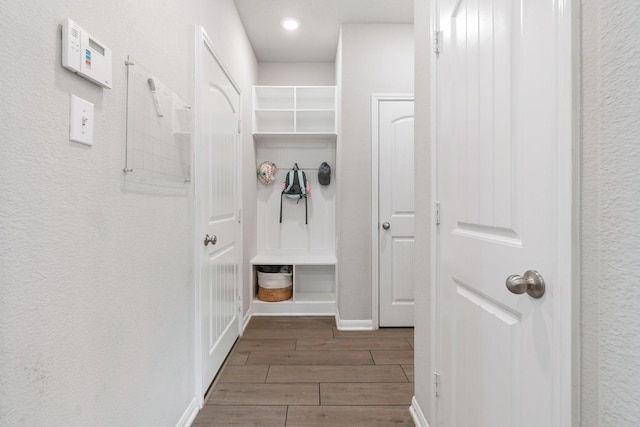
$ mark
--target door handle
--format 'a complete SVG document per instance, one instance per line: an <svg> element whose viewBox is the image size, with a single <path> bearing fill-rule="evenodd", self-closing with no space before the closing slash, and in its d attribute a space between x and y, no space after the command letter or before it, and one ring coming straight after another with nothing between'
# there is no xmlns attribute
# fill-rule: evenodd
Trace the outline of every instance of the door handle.
<svg viewBox="0 0 640 427"><path fill-rule="evenodd" d="M208 233L205 237L204 242L205 247L206 245L207 247L210 242L213 246L214 245L217 243L217 237L216 235L212 236L209 236Z"/></svg>
<svg viewBox="0 0 640 427"><path fill-rule="evenodd" d="M530 270L525 272L523 276L517 275L511 275L506 280L506 286L509 291L515 294L522 294L526 292L528 295L534 298L541 298L545 292L545 283L540 273L534 270Z"/></svg>
<svg viewBox="0 0 640 427"><path fill-rule="evenodd" d="M382 225L382 227L383 229L388 230L390 227L390 223L388 222L384 222Z"/></svg>

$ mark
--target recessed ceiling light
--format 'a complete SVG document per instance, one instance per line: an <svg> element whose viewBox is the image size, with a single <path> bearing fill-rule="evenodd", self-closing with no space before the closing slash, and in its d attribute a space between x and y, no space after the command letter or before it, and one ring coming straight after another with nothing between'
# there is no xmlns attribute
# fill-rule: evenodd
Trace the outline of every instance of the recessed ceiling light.
<svg viewBox="0 0 640 427"><path fill-rule="evenodd" d="M293 17L287 17L283 19L282 18L281 24L283 28L289 31L293 31L297 29L300 25L300 21L297 19Z"/></svg>

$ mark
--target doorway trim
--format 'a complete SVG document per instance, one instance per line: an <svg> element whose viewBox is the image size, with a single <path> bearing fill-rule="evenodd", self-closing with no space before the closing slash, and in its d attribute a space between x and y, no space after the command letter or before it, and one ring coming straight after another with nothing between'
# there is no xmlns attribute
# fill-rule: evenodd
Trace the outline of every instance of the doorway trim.
<svg viewBox="0 0 640 427"><path fill-rule="evenodd" d="M379 161L379 119L380 103L384 101L405 101L409 100L414 101L414 94L401 93L397 94L391 94L373 93L371 96L371 157L372 161L371 165L372 211L371 231L372 239L372 251L371 255L372 267L372 326L374 330L379 329L379 226Z"/></svg>
<svg viewBox="0 0 640 427"><path fill-rule="evenodd" d="M192 175L194 179L193 198L193 211L194 231L193 253L194 269L193 273L194 293L194 320L195 324L194 343L194 388L196 399L199 409L202 409L204 404L203 383L202 331L201 318L202 314L201 307L202 286L201 277L202 262L201 257L196 255L202 250L202 239L203 231L200 226L199 213L201 187L198 178L198 166L196 159L201 150L200 113L202 106L202 92L199 84L204 61L204 45L209 50L226 76L240 96L238 109L241 118L243 109L242 98L242 92L226 67L214 45L203 26L196 24L194 41L195 47L194 98L195 102L194 121L194 135L191 152ZM236 180L238 198L236 204L237 209L242 210L242 130L239 129L238 157L239 163ZM241 299L243 278L243 260L240 256L238 271L236 295ZM243 325L242 301L238 300L236 304L239 327L238 332L242 335ZM241 223L239 241L239 251L242 255L243 228Z"/></svg>

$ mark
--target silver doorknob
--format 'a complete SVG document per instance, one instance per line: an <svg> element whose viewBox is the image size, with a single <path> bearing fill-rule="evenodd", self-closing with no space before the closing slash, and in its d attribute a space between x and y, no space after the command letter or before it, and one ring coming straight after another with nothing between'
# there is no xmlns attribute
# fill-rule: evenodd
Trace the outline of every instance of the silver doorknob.
<svg viewBox="0 0 640 427"><path fill-rule="evenodd" d="M517 275L511 275L506 280L506 286L511 293L518 294L522 294L526 292L528 295L534 298L541 298L545 292L545 283L540 273L534 270L528 270L523 276Z"/></svg>
<svg viewBox="0 0 640 427"><path fill-rule="evenodd" d="M206 246L210 243L214 245L217 243L217 236L209 236L208 233L205 237L204 241L204 245Z"/></svg>
<svg viewBox="0 0 640 427"><path fill-rule="evenodd" d="M383 229L388 230L390 227L390 223L388 222L384 222L382 225Z"/></svg>

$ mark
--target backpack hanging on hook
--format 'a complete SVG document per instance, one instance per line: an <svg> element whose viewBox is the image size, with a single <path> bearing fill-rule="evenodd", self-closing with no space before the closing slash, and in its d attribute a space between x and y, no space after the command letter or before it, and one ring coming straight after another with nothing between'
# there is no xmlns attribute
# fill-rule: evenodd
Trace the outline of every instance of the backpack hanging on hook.
<svg viewBox="0 0 640 427"><path fill-rule="evenodd" d="M303 198L305 199L305 224L308 224L307 205L307 196L310 191L310 186L303 171L299 169L299 168L296 162L293 167L287 174L285 182L283 184L283 189L281 194L280 217L280 223L282 223L282 200L283 196L299 201Z"/></svg>

